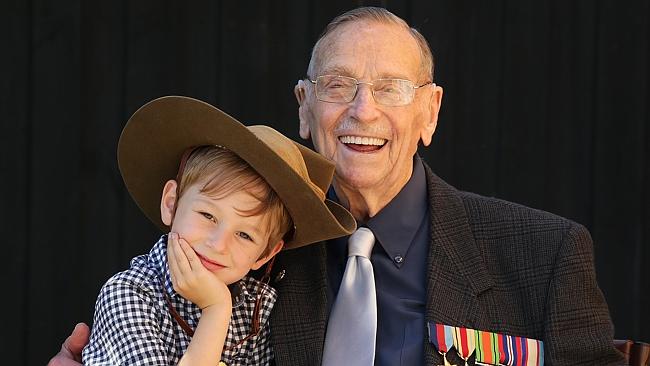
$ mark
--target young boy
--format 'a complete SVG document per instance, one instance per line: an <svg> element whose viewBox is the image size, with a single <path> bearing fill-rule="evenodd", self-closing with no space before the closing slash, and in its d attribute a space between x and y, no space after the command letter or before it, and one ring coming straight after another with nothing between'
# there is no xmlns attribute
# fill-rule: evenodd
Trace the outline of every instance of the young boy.
<svg viewBox="0 0 650 366"><path fill-rule="evenodd" d="M126 186L135 201L149 219L166 232L148 254L135 257L129 269L115 275L103 286L97 300L90 342L83 352L83 364L158 365L266 365L274 358L269 338L268 319L277 295L267 284L247 275L249 271L259 269L282 249L288 249L352 233L356 222L344 208L326 199L324 194L332 179L333 165L316 153L290 140L271 128L263 126L245 126L209 104L187 97L163 97L150 102L135 112L124 128L118 146L118 162Z"/></svg>

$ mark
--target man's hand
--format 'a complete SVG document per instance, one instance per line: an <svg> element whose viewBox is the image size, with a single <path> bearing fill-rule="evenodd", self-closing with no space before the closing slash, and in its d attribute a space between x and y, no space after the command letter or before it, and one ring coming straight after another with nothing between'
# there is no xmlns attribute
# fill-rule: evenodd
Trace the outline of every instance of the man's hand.
<svg viewBox="0 0 650 366"><path fill-rule="evenodd" d="M85 345L88 344L90 331L87 325L83 323L78 323L75 327L72 333L64 342L59 353L49 361L48 366L74 366L81 365L81 354Z"/></svg>
<svg viewBox="0 0 650 366"><path fill-rule="evenodd" d="M202 309L214 305L231 309L232 305L232 301L230 291L224 282L218 279L216 275L204 267L197 255L184 238L179 237L178 233L170 233L168 237L168 260L172 282L175 291L185 298L191 301Z"/></svg>

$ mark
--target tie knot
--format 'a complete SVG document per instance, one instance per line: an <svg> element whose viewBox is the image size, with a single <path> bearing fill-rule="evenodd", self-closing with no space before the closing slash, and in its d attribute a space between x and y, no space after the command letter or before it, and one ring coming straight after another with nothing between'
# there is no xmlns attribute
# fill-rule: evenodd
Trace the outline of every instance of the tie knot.
<svg viewBox="0 0 650 366"><path fill-rule="evenodd" d="M370 229L363 227L361 227L352 234L349 239L348 248L348 256L360 256L370 258L371 251L375 241L375 237Z"/></svg>

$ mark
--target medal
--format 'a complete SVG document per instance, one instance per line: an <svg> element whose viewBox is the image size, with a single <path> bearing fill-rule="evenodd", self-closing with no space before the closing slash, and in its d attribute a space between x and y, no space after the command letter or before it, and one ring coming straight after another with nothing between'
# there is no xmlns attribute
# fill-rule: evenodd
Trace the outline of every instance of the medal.
<svg viewBox="0 0 650 366"><path fill-rule="evenodd" d="M516 353L513 358L514 362L513 365L534 366L541 366L544 362L544 357L543 342L538 340L520 337L512 337L514 345L512 350Z"/></svg>
<svg viewBox="0 0 650 366"><path fill-rule="evenodd" d="M475 365L492 366L544 366L544 346L542 341L534 339L465 328L433 323L429 321L428 326L429 341L443 357L444 365L437 366L454 366L447 359L446 355L453 347L464 362L464 366L468 365L469 358L475 353Z"/></svg>
<svg viewBox="0 0 650 366"><path fill-rule="evenodd" d="M499 357L498 338L497 334L485 331L476 330L475 333L476 361L481 363L495 365L499 363Z"/></svg>
<svg viewBox="0 0 650 366"><path fill-rule="evenodd" d="M498 340L499 342L498 346L499 350L499 360L500 364L507 366L513 366L515 361L515 337L503 334L498 336Z"/></svg>
<svg viewBox="0 0 650 366"><path fill-rule="evenodd" d="M454 331L454 327L446 325L431 323L431 321L428 325L429 335L429 339L431 343L435 346L439 353L443 356L444 366L457 366L452 364L446 359L446 355L454 344L453 337Z"/></svg>
<svg viewBox="0 0 650 366"><path fill-rule="evenodd" d="M465 366L469 365L468 364L468 360L475 351L475 339L474 330L460 327L454 327L454 333L453 344L456 349L458 354L465 362Z"/></svg>

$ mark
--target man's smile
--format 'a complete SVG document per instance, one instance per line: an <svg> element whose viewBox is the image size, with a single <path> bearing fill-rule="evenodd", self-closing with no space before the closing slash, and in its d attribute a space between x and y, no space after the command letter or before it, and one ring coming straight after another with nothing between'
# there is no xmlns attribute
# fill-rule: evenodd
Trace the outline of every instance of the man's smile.
<svg viewBox="0 0 650 366"><path fill-rule="evenodd" d="M346 135L338 137L338 140L347 147L355 151L360 152L373 152L379 150L386 144L387 140L382 138L363 136L359 136Z"/></svg>

